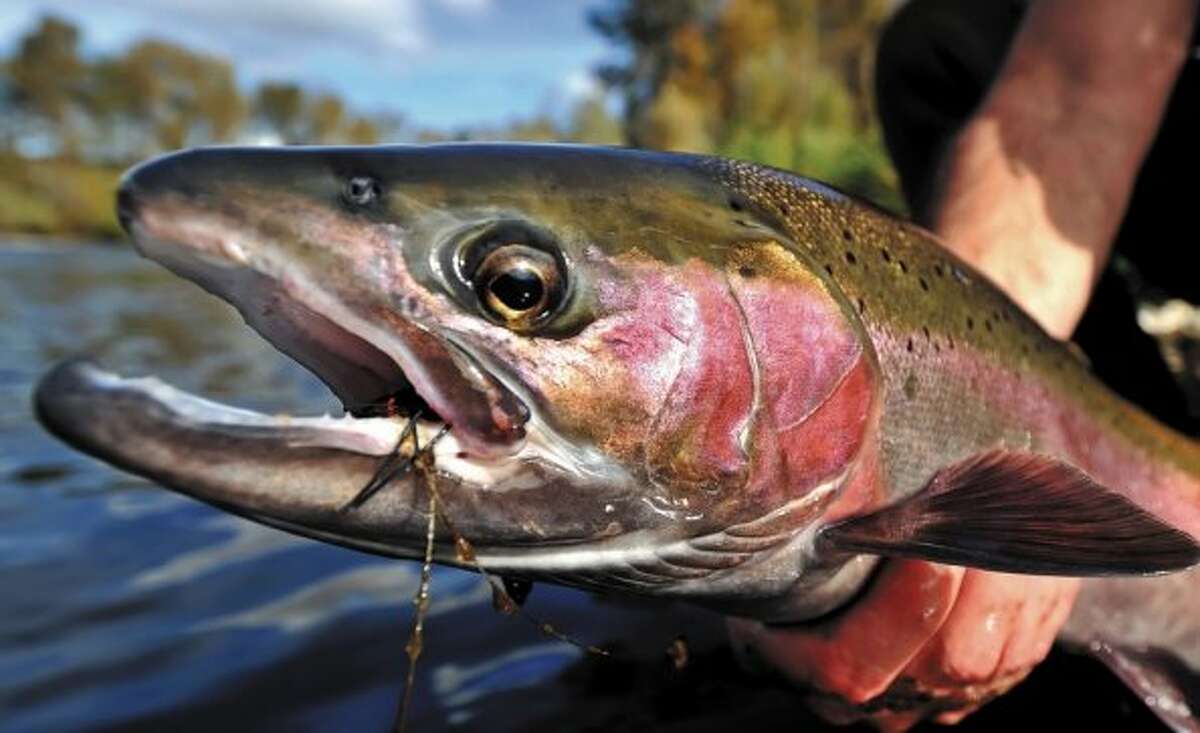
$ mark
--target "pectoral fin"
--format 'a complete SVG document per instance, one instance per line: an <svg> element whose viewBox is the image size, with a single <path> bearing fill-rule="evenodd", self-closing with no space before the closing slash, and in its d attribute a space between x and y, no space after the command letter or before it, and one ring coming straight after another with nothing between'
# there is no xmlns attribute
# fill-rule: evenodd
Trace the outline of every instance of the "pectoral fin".
<svg viewBox="0 0 1200 733"><path fill-rule="evenodd" d="M818 540L822 549L924 559L941 563L1025 574L1080 576L1151 574L1183 569L1200 562L1200 544L1193 537L1173 527L1066 463L1045 455L992 450L937 472L926 488L905 501L872 514L838 523L823 530Z"/></svg>

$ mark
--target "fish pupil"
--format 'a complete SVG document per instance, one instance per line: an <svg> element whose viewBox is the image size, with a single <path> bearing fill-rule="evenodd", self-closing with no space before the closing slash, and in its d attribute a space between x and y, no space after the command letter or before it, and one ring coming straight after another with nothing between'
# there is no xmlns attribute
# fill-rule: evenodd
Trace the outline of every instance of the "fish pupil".
<svg viewBox="0 0 1200 733"><path fill-rule="evenodd" d="M506 306L515 311L523 311L528 310L541 302L544 295L544 287L538 274L528 269L519 268L501 274L490 283L489 287L493 295Z"/></svg>

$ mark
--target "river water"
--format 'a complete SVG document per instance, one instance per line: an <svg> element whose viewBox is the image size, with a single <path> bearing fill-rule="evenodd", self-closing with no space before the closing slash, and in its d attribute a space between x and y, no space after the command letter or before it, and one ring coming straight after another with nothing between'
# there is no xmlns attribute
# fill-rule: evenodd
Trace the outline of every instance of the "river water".
<svg viewBox="0 0 1200 733"><path fill-rule="evenodd" d="M75 453L41 431L30 415L29 396L39 374L60 358L85 354L125 374L153 373L194 392L260 409L315 413L338 408L323 386L252 333L228 307L123 248L0 241L0 731L159 730L387 730L401 691L419 564L377 558L303 539L232 517ZM471 573L437 568L409 730L721 730L753 724L757 730L818 728L791 689L742 674L723 645L720 619L694 609L613 601L566 589L538 585L526 608L587 643L613 646L623 654L617 661L588 657L574 646L547 638L523 620L495 614L486 583ZM1016 693L970 720L972 729L1008 729L1015 721L1061 715L1065 721L1149 721L1098 666L1059 654ZM663 651L678 634L689 638L694 660L682 673L670 670Z"/></svg>

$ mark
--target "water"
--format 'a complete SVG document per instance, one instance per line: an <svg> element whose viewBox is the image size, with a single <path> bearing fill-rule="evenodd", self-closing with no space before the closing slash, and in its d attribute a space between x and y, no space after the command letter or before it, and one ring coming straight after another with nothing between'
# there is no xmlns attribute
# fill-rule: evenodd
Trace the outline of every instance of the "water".
<svg viewBox="0 0 1200 733"><path fill-rule="evenodd" d="M252 333L227 306L122 248L0 243L0 617L0 731L153 730L387 730L406 670L404 652L419 567L304 540L215 511L73 452L39 430L29 411L30 392L37 376L58 359L85 353L126 374L154 373L195 392L253 407L314 413L337 408L322 385ZM526 607L587 642L618 647L627 657L616 661L589 658L570 645L547 639L523 621L494 614L487 586L473 574L437 568L410 730L728 730L731 725L818 729L793 690L742 674L723 645L719 619L691 608L616 602L541 584ZM1147 720L1096 665L1061 657L1035 674L1035 680L971 720L971 729L1001 729L1027 719L1032 704L1079 721ZM679 633L690 638L696 661L683 673L668 672L662 650Z"/></svg>
<svg viewBox="0 0 1200 733"><path fill-rule="evenodd" d="M154 373L204 394L253 406L317 413L337 408L322 385L254 335L227 306L122 248L17 246L0 250L0 446L0 575L5 589L0 604L0 705L5 730L74 730L129 726L210 728L219 723L253 729L386 729L402 684L404 648L419 567L307 541L218 512L75 453L40 431L27 408L33 382L53 361L82 353L129 374ZM512 716L488 729L518 729L552 707L554 679L582 655L576 648L547 639L522 622L494 614L487 586L474 574L437 568L423 662L418 671L413 731L473 726L490 700L502 699ZM621 629L652 622L662 610L632 610L598 602L586 594L538 586L529 608L592 642L607 642Z"/></svg>

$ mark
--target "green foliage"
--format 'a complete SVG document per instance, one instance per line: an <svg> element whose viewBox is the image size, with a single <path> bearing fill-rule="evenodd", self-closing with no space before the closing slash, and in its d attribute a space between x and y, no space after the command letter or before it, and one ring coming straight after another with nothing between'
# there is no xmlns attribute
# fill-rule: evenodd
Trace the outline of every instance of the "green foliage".
<svg viewBox="0 0 1200 733"><path fill-rule="evenodd" d="M345 129L345 142L352 144L376 144L380 142L381 136L379 125L370 119L363 117L359 117L352 120Z"/></svg>
<svg viewBox="0 0 1200 733"><path fill-rule="evenodd" d="M325 94L312 101L310 105L310 112L311 136L314 142L325 143L335 140L342 130L346 120L346 112L345 107L341 99L333 95Z"/></svg>
<svg viewBox="0 0 1200 733"><path fill-rule="evenodd" d="M885 0L847 0L835 4L813 0L617 0L607 11L592 14L593 26L627 50L626 63L604 67L600 72L625 98L625 131L630 141L637 146L711 153L753 160L811 176L895 210L903 209L897 183L872 114L870 80L874 38L891 5Z"/></svg>
<svg viewBox="0 0 1200 733"><path fill-rule="evenodd" d="M102 66L103 76L90 86L92 109L108 111L108 124L134 128L148 128L146 137L155 140L158 150L179 148L193 141L228 141L240 124L244 114L244 104L237 89L232 67L221 59L193 52L166 42L150 40L138 43L122 56L108 61ZM148 146L137 152L143 154L155 151Z"/></svg>
<svg viewBox="0 0 1200 733"><path fill-rule="evenodd" d="M304 91L295 83L266 83L258 89L254 103L254 107L286 143L298 143L302 138L302 118L306 105Z"/></svg>
<svg viewBox="0 0 1200 733"><path fill-rule="evenodd" d="M79 36L78 30L68 22L52 17L45 17L37 28L23 37L16 53L6 66L15 106L26 113L44 118L56 129L65 150L74 153L78 143L71 115L71 103L84 79L85 67L78 54Z"/></svg>
<svg viewBox="0 0 1200 733"><path fill-rule="evenodd" d="M111 239L121 237L121 231L113 210L113 203L121 169L83 164L66 160L32 161L10 153L0 154L0 231Z"/></svg>
<svg viewBox="0 0 1200 733"><path fill-rule="evenodd" d="M0 230L100 237L120 236L111 208L119 170L134 160L186 145L256 139L269 132L285 143L369 144L404 137L427 141L451 139L564 140L707 152L754 160L808 175L898 210L901 206L895 179L873 118L869 91L873 40L892 0L664 0L610 0L607 9L590 14L592 25L624 53L624 62L599 68L599 77L624 101L622 121L611 117L603 93L576 100L569 109L457 132L410 130L397 115L358 115L335 93L316 94L287 79L265 83L247 97L240 93L235 68L226 60L155 39L146 39L113 56L84 59L79 55L80 31L64 19L47 17L25 35L11 56L0 64ZM14 153L20 140L49 133L56 144L57 156L29 161Z"/></svg>

